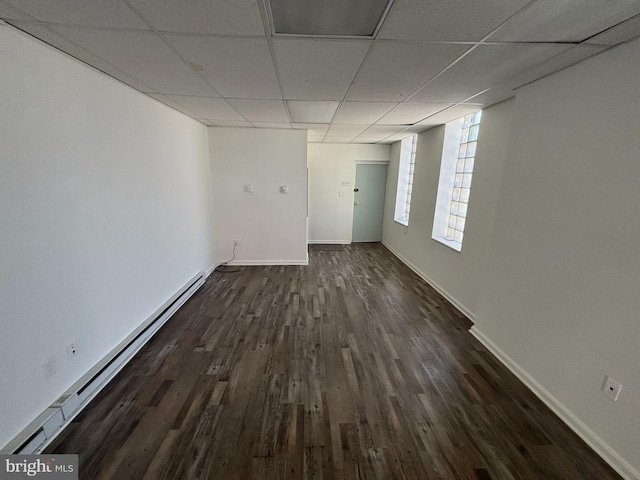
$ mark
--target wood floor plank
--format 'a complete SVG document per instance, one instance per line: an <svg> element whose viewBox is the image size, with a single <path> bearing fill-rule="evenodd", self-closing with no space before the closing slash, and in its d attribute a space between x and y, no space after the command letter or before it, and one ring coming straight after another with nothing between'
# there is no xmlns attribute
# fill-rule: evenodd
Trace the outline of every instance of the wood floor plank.
<svg viewBox="0 0 640 480"><path fill-rule="evenodd" d="M281 479L332 480L356 479L475 480L595 479L612 480L621 478L467 332L472 323L380 244L355 244L329 249L311 246L309 266L236 267L212 274L205 284L49 447L47 453L77 453L80 457L80 478L112 480Z"/></svg>

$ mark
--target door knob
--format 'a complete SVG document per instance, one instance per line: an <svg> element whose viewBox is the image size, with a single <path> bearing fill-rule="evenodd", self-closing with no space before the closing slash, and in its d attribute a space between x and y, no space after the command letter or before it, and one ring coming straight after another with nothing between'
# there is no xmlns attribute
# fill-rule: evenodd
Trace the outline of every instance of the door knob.
<svg viewBox="0 0 640 480"><path fill-rule="evenodd" d="M355 200L354 205L359 205L359 203L360 202L356 201Z"/></svg>

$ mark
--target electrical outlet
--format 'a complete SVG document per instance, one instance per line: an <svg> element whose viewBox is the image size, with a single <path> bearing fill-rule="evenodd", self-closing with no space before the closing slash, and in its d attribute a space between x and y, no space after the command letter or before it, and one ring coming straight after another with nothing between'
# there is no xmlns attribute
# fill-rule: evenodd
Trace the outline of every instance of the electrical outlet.
<svg viewBox="0 0 640 480"><path fill-rule="evenodd" d="M77 356L78 354L78 345L76 340L71 340L66 346L68 356L69 360L70 360Z"/></svg>
<svg viewBox="0 0 640 480"><path fill-rule="evenodd" d="M609 376L606 375L603 389L606 395L613 399L615 401L617 401L622 388L622 384L616 380Z"/></svg>
<svg viewBox="0 0 640 480"><path fill-rule="evenodd" d="M57 370L56 363L54 357L48 357L43 363L42 368L43 366L43 376L45 380L55 374Z"/></svg>

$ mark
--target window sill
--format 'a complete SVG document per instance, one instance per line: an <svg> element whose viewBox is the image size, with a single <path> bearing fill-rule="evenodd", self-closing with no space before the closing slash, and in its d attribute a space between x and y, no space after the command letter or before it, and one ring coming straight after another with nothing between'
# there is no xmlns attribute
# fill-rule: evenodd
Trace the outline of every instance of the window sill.
<svg viewBox="0 0 640 480"><path fill-rule="evenodd" d="M394 221L399 224L405 227L408 227L408 221L404 220L399 220L401 219L394 218Z"/></svg>
<svg viewBox="0 0 640 480"><path fill-rule="evenodd" d="M453 240L449 240L444 237L436 236L432 236L432 239L458 252L461 252L462 246L462 244Z"/></svg>

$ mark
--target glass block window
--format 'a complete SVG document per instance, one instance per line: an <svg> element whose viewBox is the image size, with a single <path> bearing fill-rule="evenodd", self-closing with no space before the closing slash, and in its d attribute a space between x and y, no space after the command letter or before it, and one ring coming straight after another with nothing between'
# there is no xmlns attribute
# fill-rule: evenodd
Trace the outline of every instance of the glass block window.
<svg viewBox="0 0 640 480"><path fill-rule="evenodd" d="M396 199L394 219L403 225L408 226L413 188L413 182L414 176L417 145L417 135L413 135L402 140L399 165Z"/></svg>
<svg viewBox="0 0 640 480"><path fill-rule="evenodd" d="M465 116L461 131L456 162L454 181L450 206L449 215L445 238L456 242L462 244L471 186L479 130L481 117L481 111Z"/></svg>
<svg viewBox="0 0 640 480"><path fill-rule="evenodd" d="M478 111L447 123L445 127L435 212L432 233L433 239L456 250L461 251L465 228L476 154L482 112Z"/></svg>

